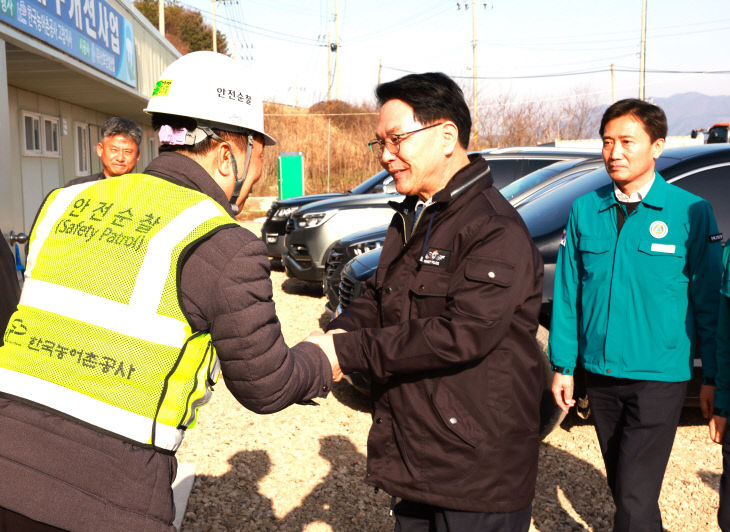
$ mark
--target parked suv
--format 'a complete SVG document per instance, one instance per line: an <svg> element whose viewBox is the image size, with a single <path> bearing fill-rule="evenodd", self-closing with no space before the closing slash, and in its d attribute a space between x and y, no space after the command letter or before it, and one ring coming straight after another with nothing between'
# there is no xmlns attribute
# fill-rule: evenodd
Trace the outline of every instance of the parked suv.
<svg viewBox="0 0 730 532"><path fill-rule="evenodd" d="M287 224L286 251L282 255L282 261L287 274L302 280L321 283L324 271L324 259L327 251L333 242L355 231L378 227L388 223L394 214L389 204L390 200L401 201L403 196L391 194L368 194L320 201L303 206L291 216Z"/></svg>
<svg viewBox="0 0 730 532"><path fill-rule="evenodd" d="M543 286L543 300L538 337L543 348L546 347L547 334L550 324L555 267L560 240L573 202L579 197L599 187L611 182L606 170L601 168L582 175L567 178L559 182L547 182L544 187L533 188L531 197L524 198L517 208L542 256L545 266L545 274ZM730 195L730 144L713 144L667 149L656 162L656 168L667 181L708 200L711 204L721 233L730 234L730 204L727 200ZM375 272L380 254L380 249L375 249L352 260L343 268L340 288L338 314L360 295L365 280ZM560 412L556 410L548 385L541 407L543 435L549 432L561 419ZM687 404L698 405L698 394L701 376L697 370L688 391ZM546 360L546 384L550 384L553 377ZM576 398L581 396L580 381L576 381ZM695 358L695 369L701 366L700 358Z"/></svg>
<svg viewBox="0 0 730 532"><path fill-rule="evenodd" d="M269 256L275 264L281 261L282 254L285 250L286 225L291 215L304 205L317 201L351 195L368 194L395 193L395 186L393 179L387 171L383 170L368 179L345 193L332 193L314 194L279 200L272 203L262 227L261 237L266 244Z"/></svg>
<svg viewBox="0 0 730 532"><path fill-rule="evenodd" d="M362 196L364 200L360 212L352 212L358 209L356 197L328 200L307 205L292 215L288 225L286 244L287 249L281 257L288 275L307 281L322 282L324 276L326 253L335 241L351 233L376 227L390 222L393 212L387 204L391 200L400 201L400 197L386 197L376 198L372 195ZM528 173L559 161L571 159L582 159L589 156L598 157L599 151L595 149L569 149L549 147L514 147L516 148L493 149L478 152L490 165L495 186L499 188Z"/></svg>
<svg viewBox="0 0 730 532"><path fill-rule="evenodd" d="M333 243L326 254L324 278L322 282L323 292L327 299L325 308L333 313L337 307L339 299L339 289L342 269L344 265L354 258L381 247L386 235L388 224L350 234Z"/></svg>

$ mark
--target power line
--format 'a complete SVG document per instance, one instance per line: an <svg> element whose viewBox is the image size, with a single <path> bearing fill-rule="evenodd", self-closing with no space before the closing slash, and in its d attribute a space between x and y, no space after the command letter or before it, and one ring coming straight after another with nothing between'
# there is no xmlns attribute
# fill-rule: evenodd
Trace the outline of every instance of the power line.
<svg viewBox="0 0 730 532"><path fill-rule="evenodd" d="M544 74L519 75L503 76L478 76L478 79L493 80L534 79L543 78L576 76L610 72L610 68L603 68L590 70ZM730 70L673 70L653 69L645 71L648 73L659 74L730 74ZM639 68L625 67L623 68L615 68L614 71L618 72L635 73L639 72ZM404 69L386 66L383 67L393 71L412 74L417 72ZM471 75L467 76L461 75L449 75L454 79L472 79Z"/></svg>
<svg viewBox="0 0 730 532"><path fill-rule="evenodd" d="M218 16L218 19L227 21L231 26L246 30L253 34L296 44L320 47L324 47L325 45L312 38L281 32L267 28L245 23L229 17ZM212 12L207 10L185 2L179 2L179 4L191 9L199 11L205 15L212 16Z"/></svg>

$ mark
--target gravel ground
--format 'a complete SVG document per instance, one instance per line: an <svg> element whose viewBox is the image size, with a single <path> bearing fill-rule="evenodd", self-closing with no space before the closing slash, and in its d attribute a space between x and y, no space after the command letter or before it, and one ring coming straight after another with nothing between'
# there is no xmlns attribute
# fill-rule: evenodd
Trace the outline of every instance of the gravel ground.
<svg viewBox="0 0 730 532"><path fill-rule="evenodd" d="M366 443L370 422L368 402L345 383L336 383L332 394L317 406L293 406L275 415L259 416L244 409L232 397L220 379L210 404L201 410L197 427L189 432L177 455L182 462L195 462L197 475L181 530L186 531L392 531L394 522L388 514L390 496L364 485ZM540 464L531 531L611 530L613 509L600 453L592 425L571 416L547 438L540 447ZM717 531L716 517L721 460L721 447L709 441L707 428L697 409L684 410L664 481L660 503L666 531ZM273 271L274 299L287 343L296 343L324 322L324 300L317 287L287 277L283 272ZM260 235L259 225L251 222L245 225Z"/></svg>

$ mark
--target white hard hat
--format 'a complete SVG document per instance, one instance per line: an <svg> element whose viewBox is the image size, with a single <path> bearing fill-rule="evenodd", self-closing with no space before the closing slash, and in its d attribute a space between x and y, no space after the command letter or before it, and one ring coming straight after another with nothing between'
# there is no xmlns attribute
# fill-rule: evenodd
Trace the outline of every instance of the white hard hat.
<svg viewBox="0 0 730 532"><path fill-rule="evenodd" d="M263 102L255 84L254 77L244 66L225 55L208 51L197 51L182 56L167 67L156 84L145 111L149 113L161 113L193 118L208 126L236 132L240 129L252 131L263 136L265 145L276 145L276 140L264 132Z"/></svg>

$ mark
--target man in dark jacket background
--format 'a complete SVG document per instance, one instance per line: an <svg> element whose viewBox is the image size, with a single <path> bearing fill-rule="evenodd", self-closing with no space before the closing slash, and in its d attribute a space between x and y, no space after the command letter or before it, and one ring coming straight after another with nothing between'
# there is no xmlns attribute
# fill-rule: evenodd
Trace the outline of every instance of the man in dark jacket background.
<svg viewBox="0 0 730 532"><path fill-rule="evenodd" d="M478 155L467 155L471 121L462 92L452 80L439 72L408 76L379 86L376 91L381 112L372 150L395 180L398 192L408 197L395 208L377 271L367 283L363 294L329 325L330 334L309 336L328 352L335 350L342 373L367 373L372 380L373 422L368 441L367 482L401 499L394 506L397 531L528 531L537 472L539 408L542 385L541 354L535 341L541 297L542 261L520 216L493 186L488 164Z"/></svg>

